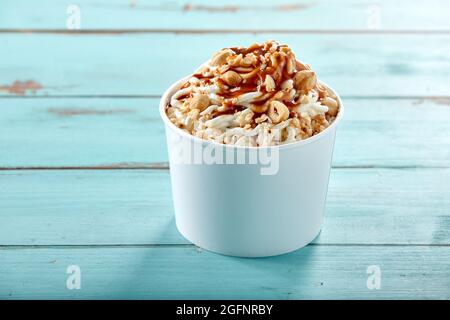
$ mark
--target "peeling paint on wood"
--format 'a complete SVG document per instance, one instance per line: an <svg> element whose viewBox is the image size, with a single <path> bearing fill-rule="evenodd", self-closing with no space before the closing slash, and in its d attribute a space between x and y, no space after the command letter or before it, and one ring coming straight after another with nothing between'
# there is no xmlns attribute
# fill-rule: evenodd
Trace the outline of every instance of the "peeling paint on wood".
<svg viewBox="0 0 450 320"><path fill-rule="evenodd" d="M126 114L133 113L134 111L130 109L120 109L102 110L94 109L72 108L49 108L47 111L50 113L63 117L79 116L84 115L103 115L122 114Z"/></svg>
<svg viewBox="0 0 450 320"><path fill-rule="evenodd" d="M206 11L211 13L218 12L222 12L235 13L239 11L294 11L307 9L313 5L312 3L300 4L296 3L272 6L245 6L229 5L221 6L201 5L197 5L189 3L183 6L182 10L186 12L193 11Z"/></svg>
<svg viewBox="0 0 450 320"><path fill-rule="evenodd" d="M433 102L434 104L441 105L446 105L450 106L450 97L426 97L428 98L423 98L416 101L411 104L416 105L421 105L425 103L427 101Z"/></svg>
<svg viewBox="0 0 450 320"><path fill-rule="evenodd" d="M446 105L450 106L450 97L435 97L437 98L433 98L430 100L437 104L442 105Z"/></svg>
<svg viewBox="0 0 450 320"><path fill-rule="evenodd" d="M0 91L6 92L10 94L21 95L21 96L25 95L28 91L31 91L34 95L39 90L43 89L43 85L33 80L29 80L25 81L16 80L10 85L8 85L0 86Z"/></svg>
<svg viewBox="0 0 450 320"><path fill-rule="evenodd" d="M217 6L197 5L190 4L186 4L183 8L182 10L185 11L198 11L219 12L228 12L233 13L239 11L241 8L238 6L220 6L222 7Z"/></svg>

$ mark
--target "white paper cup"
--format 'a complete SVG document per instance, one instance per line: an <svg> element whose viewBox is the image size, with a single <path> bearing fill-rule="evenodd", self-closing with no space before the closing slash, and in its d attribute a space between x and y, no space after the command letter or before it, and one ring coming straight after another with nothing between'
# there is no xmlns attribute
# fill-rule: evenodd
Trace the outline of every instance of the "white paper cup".
<svg viewBox="0 0 450 320"><path fill-rule="evenodd" d="M191 242L204 249L227 255L246 257L260 257L278 255L296 250L308 244L319 234L323 220L336 128L343 115L343 105L338 95L324 83L338 98L340 109L337 117L329 127L313 137L289 144L271 147L245 147L220 144L195 137L175 126L168 118L165 112L165 108L172 95L187 78L172 85L164 94L160 102L160 114L165 124L176 225L180 233ZM258 161L250 163L249 156ZM245 164L237 164L238 157ZM224 164L210 162L220 162L221 158Z"/></svg>

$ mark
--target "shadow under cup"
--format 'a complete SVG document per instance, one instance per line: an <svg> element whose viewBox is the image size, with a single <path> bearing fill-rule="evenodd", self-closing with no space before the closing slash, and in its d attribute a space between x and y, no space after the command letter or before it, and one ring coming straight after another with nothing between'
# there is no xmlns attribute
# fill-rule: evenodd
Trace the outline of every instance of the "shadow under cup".
<svg viewBox="0 0 450 320"><path fill-rule="evenodd" d="M176 224L180 233L191 242L204 249L227 255L246 257L260 257L278 255L298 249L310 243L319 233L322 225L337 124L342 117L343 111L342 103L338 95L326 85L338 98L340 109L337 117L329 127L315 136L296 142L279 146L265 147L246 147L220 144L195 137L176 127L166 116L165 108L171 96L187 78L177 82L166 91L160 102L160 114L165 124Z"/></svg>

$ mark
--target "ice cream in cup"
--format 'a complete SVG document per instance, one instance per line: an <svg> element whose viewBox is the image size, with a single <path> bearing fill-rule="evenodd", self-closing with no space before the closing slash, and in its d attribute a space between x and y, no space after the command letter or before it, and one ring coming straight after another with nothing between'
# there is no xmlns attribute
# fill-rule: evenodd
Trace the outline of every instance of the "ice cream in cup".
<svg viewBox="0 0 450 320"><path fill-rule="evenodd" d="M343 116L343 104L337 93L323 82L318 81L315 72L306 64L297 59L291 49L274 41L267 42L246 47L223 48L191 75L174 83L164 94L160 103L160 114L165 124L176 225L181 234L188 240L202 248L222 254L247 257L258 257L282 254L301 248L311 242L319 233L322 225L337 124Z"/></svg>

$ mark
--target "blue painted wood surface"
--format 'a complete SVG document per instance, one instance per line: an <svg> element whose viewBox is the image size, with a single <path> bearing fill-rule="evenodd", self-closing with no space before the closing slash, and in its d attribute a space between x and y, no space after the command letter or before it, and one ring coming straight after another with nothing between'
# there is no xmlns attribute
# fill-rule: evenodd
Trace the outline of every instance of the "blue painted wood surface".
<svg viewBox="0 0 450 320"><path fill-rule="evenodd" d="M1 293L1 298L36 298L97 299L101 298L124 299L162 299L167 298L180 299L193 298L249 299L257 297L261 299L382 299L395 298L450 299L448 289L450 285L450 250L446 247L432 247L336 246L323 246L311 245L294 253L272 258L250 259L227 257L207 252L192 246L169 246L127 247L78 248L74 247L42 248L14 248L2 253L3 262L0 266L3 287ZM67 276L66 271L67 265L80 265L82 278L80 290L67 290L65 285ZM367 277L366 268L371 265L379 265L382 271L382 282L380 290L369 290L366 285Z"/></svg>
<svg viewBox="0 0 450 320"><path fill-rule="evenodd" d="M51 167L100 167L104 168L165 166L168 159L165 145L164 128L157 109L159 98L122 98L118 99L106 98L36 98L0 99L0 109L2 113L0 120L0 141L2 148L0 155L0 169L5 168L30 167L34 168ZM449 140L450 98L387 99L383 98L359 99L345 98L346 115L338 131L333 166L338 167L360 166L391 167L418 166L445 167L450 163L450 138Z"/></svg>
<svg viewBox="0 0 450 320"><path fill-rule="evenodd" d="M14 170L0 171L0 202L5 210L0 217L0 242L4 245L79 245L100 244L109 245L124 244L128 245L187 244L175 229L168 170ZM450 189L447 184L450 179L450 169L433 168L425 169L410 168L376 169L337 168L332 171L326 213L327 217L322 232L315 242L320 244L427 245L450 245L450 218L447 211L450 206Z"/></svg>
<svg viewBox="0 0 450 320"><path fill-rule="evenodd" d="M81 30L66 30L67 4L50 0L31 2L20 0L0 3L0 299L43 298L139 298L201 298L350 299L423 298L450 299L450 41L449 1L377 1L376 6L370 1L272 1L191 1L76 1L81 9ZM208 58L218 48L268 39L275 38L292 46L300 58L312 64L322 80L328 82L342 94L346 108L345 118L338 132L323 230L314 243L292 254L264 259L239 259L208 253L188 243L175 229L163 128L157 113L158 99L167 86ZM67 290L67 266L79 265L83 273L81 290ZM380 290L367 289L367 266L380 266L382 274ZM374 26L373 14L378 10L379 24Z"/></svg>
<svg viewBox="0 0 450 320"><path fill-rule="evenodd" d="M210 34L147 33L137 34L86 34L70 33L66 34L0 33L0 42L5 44L0 67L4 72L0 73L0 95L17 96L15 81L32 81L38 89L25 91L28 95L47 96L135 96L160 96L173 81L189 74L212 55L218 48L234 45L242 45L274 38L289 44L295 50L298 58L312 65L321 79L332 86L343 96L371 97L388 96L399 97L450 96L450 88L445 80L450 77L450 33L422 34L294 34Z"/></svg>
<svg viewBox="0 0 450 320"><path fill-rule="evenodd" d="M66 10L69 3L78 5L82 11L82 29L95 30L149 30L186 32L194 30L248 30L252 31L281 30L286 32L299 31L319 31L334 32L366 30L375 22L369 15L378 10L381 14L379 26L386 30L405 31L437 31L450 30L450 23L448 19L449 2L445 0L414 1L406 0L391 1L387 0L344 0L340 1L328 0L276 0L248 0L244 2L237 0L218 1L200 0L99 0L95 1L79 0L70 3L52 0L42 0L38 2L32 2L25 0L3 0L0 15L0 28L6 29L37 30L58 30L66 27Z"/></svg>

